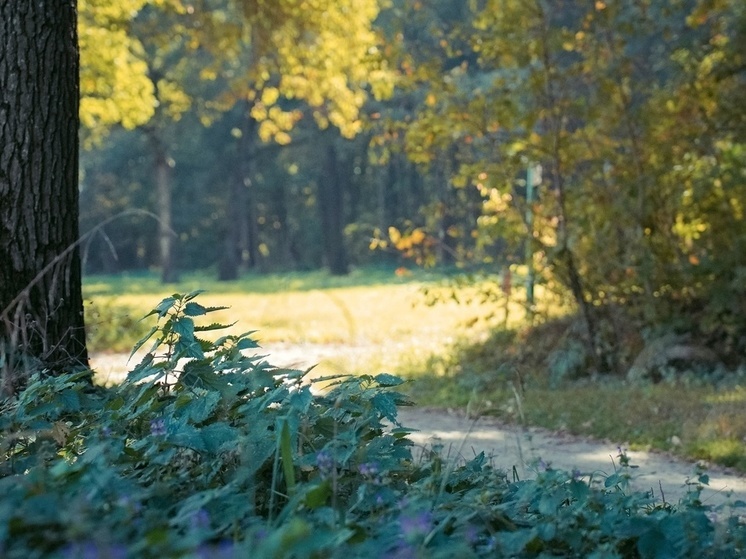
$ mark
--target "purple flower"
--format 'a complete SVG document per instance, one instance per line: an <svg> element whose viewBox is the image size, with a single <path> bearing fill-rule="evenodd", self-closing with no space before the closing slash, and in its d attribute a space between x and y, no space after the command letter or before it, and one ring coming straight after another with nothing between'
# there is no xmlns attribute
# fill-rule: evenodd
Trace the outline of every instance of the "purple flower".
<svg viewBox="0 0 746 559"><path fill-rule="evenodd" d="M208 512L203 508L201 508L193 514L191 518L191 524L193 529L205 529L209 528L210 524L210 517Z"/></svg>
<svg viewBox="0 0 746 559"><path fill-rule="evenodd" d="M316 459L317 466L322 476L328 475L332 472L335 467L335 460L328 451L322 450L317 454Z"/></svg>
<svg viewBox="0 0 746 559"><path fill-rule="evenodd" d="M402 534L409 540L413 539L417 539L422 537L429 533L432 527L432 515L428 512L422 512L411 516L402 516L400 520L400 526Z"/></svg>
<svg viewBox="0 0 746 559"><path fill-rule="evenodd" d="M160 418L156 419L150 421L151 436L162 436L166 435L167 430L166 429L166 424L164 419Z"/></svg>
<svg viewBox="0 0 746 559"><path fill-rule="evenodd" d="M480 538L478 529L473 525L470 524L466 527L465 532L465 539L470 545L474 545L478 543Z"/></svg>
<svg viewBox="0 0 746 559"><path fill-rule="evenodd" d="M379 468L377 463L363 463L358 466L359 473L366 477L372 477L376 476L379 472Z"/></svg>

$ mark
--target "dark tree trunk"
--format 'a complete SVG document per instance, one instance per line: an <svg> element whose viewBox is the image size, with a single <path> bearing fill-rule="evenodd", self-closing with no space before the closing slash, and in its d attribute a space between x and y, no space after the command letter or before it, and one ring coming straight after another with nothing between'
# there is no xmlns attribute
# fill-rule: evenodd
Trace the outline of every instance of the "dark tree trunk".
<svg viewBox="0 0 746 559"><path fill-rule="evenodd" d="M318 185L321 216L324 260L330 272L334 275L345 275L349 273L349 266L344 241L344 194L339 169L337 152L333 137L328 132L324 134L327 141L325 148L324 159Z"/></svg>
<svg viewBox="0 0 746 559"><path fill-rule="evenodd" d="M78 183L79 69L76 22L76 3L72 0L0 1L0 358L4 391L23 383L26 358L33 358L53 373L87 365L78 242Z"/></svg>
<svg viewBox="0 0 746 559"><path fill-rule="evenodd" d="M172 169L171 162L165 147L160 139L154 139L154 153L155 159L154 168L157 198L157 214L159 218L159 248L161 271L161 283L174 283L179 279L174 266L173 249L174 232L172 225Z"/></svg>
<svg viewBox="0 0 746 559"><path fill-rule="evenodd" d="M237 142L236 154L238 162L235 175L229 187L229 195L226 201L224 239L224 245L219 264L218 275L219 281L228 281L237 279L241 268L256 268L259 263L258 235L256 213L256 197L252 180L253 171L254 143L256 135L256 121L248 114L250 106L246 103L242 133Z"/></svg>

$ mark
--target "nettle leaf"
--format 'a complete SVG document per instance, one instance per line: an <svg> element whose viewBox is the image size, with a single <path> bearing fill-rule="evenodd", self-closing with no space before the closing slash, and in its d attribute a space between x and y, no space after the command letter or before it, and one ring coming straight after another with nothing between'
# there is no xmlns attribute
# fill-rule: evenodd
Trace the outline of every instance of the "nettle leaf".
<svg viewBox="0 0 746 559"><path fill-rule="evenodd" d="M163 372L163 363L154 363L154 353L148 353L137 366L128 373L126 379L127 383L137 383L153 375L161 375Z"/></svg>
<svg viewBox="0 0 746 559"><path fill-rule="evenodd" d="M174 404L174 408L178 414L183 416L196 425L202 423L208 419L214 412L221 400L221 394L214 391L203 391L195 390L193 391L185 391L179 394Z"/></svg>
<svg viewBox="0 0 746 559"><path fill-rule="evenodd" d="M382 373L384 374L379 374L372 378L382 387L391 387L400 385L404 383L404 380L394 375L388 374Z"/></svg>
<svg viewBox="0 0 746 559"><path fill-rule="evenodd" d="M229 380L223 375L216 374L209 359L204 359L200 360L194 360L189 362L184 365L183 371L179 378L179 383L185 386L196 387L213 390L221 393L228 388Z"/></svg>
<svg viewBox="0 0 746 559"><path fill-rule="evenodd" d="M200 452L207 451L207 444L201 430L189 424L180 424L175 433L169 435L169 442L174 445L188 448Z"/></svg>
<svg viewBox="0 0 746 559"><path fill-rule="evenodd" d="M195 327L193 319L188 317L180 316L173 320L173 332L179 336L194 339Z"/></svg>
<svg viewBox="0 0 746 559"><path fill-rule="evenodd" d="M258 343L252 339L245 337L241 337L236 345L237 350L254 349L260 347Z"/></svg>
<svg viewBox="0 0 746 559"><path fill-rule="evenodd" d="M158 327L154 325L148 332L148 333L135 344L128 358L132 358L139 349L158 331Z"/></svg>
<svg viewBox="0 0 746 559"><path fill-rule="evenodd" d="M183 298L184 301L190 301L195 298L199 295L205 292L206 291L202 289L198 289L191 292L183 296L183 297L177 294L174 295L174 297L179 298Z"/></svg>
<svg viewBox="0 0 746 559"><path fill-rule="evenodd" d="M186 316L192 317L205 315L207 311L205 307L195 302L188 302L184 307L182 312Z"/></svg>
<svg viewBox="0 0 746 559"><path fill-rule="evenodd" d="M168 313L174 306L180 295L176 294L162 300L157 306L146 315L146 317L156 314L161 318L165 317Z"/></svg>
<svg viewBox="0 0 746 559"><path fill-rule="evenodd" d="M224 422L209 424L201 429L202 438L207 451L216 454L228 450L232 450L236 448L238 444L239 431Z"/></svg>
<svg viewBox="0 0 746 559"><path fill-rule="evenodd" d="M398 423L397 419L397 407L394 398L390 395L384 392L379 392L371 398L371 402L377 412L378 412L391 422Z"/></svg>
<svg viewBox="0 0 746 559"><path fill-rule="evenodd" d="M201 326L196 326L194 330L196 332L212 331L216 330L227 329L237 324L235 322L230 324L213 323L209 325ZM209 313L209 308L208 311Z"/></svg>

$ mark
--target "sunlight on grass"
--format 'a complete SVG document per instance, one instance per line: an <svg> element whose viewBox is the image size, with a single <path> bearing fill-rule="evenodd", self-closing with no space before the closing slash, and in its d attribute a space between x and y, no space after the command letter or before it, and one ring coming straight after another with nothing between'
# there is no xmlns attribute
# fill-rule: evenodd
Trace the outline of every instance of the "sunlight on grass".
<svg viewBox="0 0 746 559"><path fill-rule="evenodd" d="M382 272L376 272L370 276L345 278L348 284L324 288L318 286L326 284L339 284L344 280L316 275L291 277L288 281L269 281L263 277L245 279L231 284L221 284L201 278L206 291L199 299L202 305L230 307L212 315L212 319L226 323L237 323L230 329L234 333L256 330L255 338L261 343L342 344L361 347L370 346L373 355L444 350L461 336L476 337L484 334L493 323L486 318L492 309L475 298L469 302L458 303L447 299L436 305L427 305L422 290L426 284L432 293L440 288L433 281L400 281L391 273L391 284L381 284ZM84 296L100 308L123 309L113 317L120 322L135 322L163 298L174 292L184 292L199 288L196 278L174 286L161 286L148 277L141 280L114 278L109 282L96 278L85 282ZM137 339L136 334L127 339L125 328L116 336L104 337L108 345L93 344L94 351L126 351ZM520 303L515 302L511 304L511 319L516 322L524 315ZM289 284L295 285L299 289L286 289ZM371 283L360 286L360 279ZM93 323L102 328L107 325Z"/></svg>

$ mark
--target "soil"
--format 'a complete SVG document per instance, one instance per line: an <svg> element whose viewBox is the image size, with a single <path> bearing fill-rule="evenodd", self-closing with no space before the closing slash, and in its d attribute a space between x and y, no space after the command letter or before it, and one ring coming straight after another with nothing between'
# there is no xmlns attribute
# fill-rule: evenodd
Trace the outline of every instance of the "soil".
<svg viewBox="0 0 746 559"><path fill-rule="evenodd" d="M401 424L416 431L410 437L420 450L436 443L442 445L444 452L451 458L470 459L480 452L487 454L494 466L525 479L534 476L538 470L548 467L570 471L577 470L582 474L600 480L620 467L618 455L623 448L623 442L593 440L564 433L504 424L493 418L485 417L473 419L456 410L412 407L400 409L399 416ZM637 451L627 451L630 462L635 467L632 472L632 489L652 492L656 500L675 504L693 489L688 480L695 482L697 465L664 453ZM323 360L356 351L348 346L300 344L273 344L262 348L260 355L271 355L270 361L275 366L305 369ZM738 501L746 501L746 477L735 472L707 464L698 464L706 468L710 484L701 492L703 503L715 505L729 505ZM126 354L93 354L91 363L99 378L107 382L116 382L122 379L128 368ZM739 507L739 514L746 514L746 507Z"/></svg>

